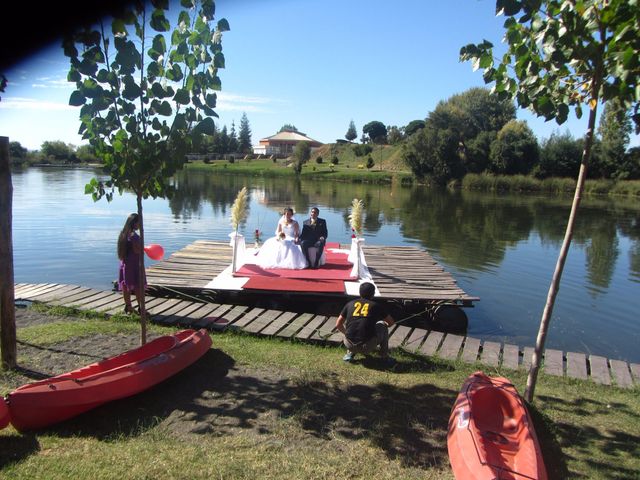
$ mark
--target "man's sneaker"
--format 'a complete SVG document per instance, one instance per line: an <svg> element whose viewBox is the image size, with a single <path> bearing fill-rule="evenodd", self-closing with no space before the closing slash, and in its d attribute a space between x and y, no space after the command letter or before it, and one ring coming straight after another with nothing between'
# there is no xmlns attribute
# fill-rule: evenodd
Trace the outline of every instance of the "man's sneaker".
<svg viewBox="0 0 640 480"><path fill-rule="evenodd" d="M349 351L347 351L347 352L343 357L343 361L348 362L350 362L354 360L355 354Z"/></svg>
<svg viewBox="0 0 640 480"><path fill-rule="evenodd" d="M384 367L389 368L391 368L395 366L397 362L396 361L394 358L390 357L383 357L381 360Z"/></svg>

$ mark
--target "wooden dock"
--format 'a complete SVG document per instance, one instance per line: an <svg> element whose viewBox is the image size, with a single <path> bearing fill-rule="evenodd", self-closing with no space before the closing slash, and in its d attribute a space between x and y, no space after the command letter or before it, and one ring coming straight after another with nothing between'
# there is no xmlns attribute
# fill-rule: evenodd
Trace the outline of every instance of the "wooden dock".
<svg viewBox="0 0 640 480"><path fill-rule="evenodd" d="M334 330L335 316L303 313L181 299L147 296L146 305L152 322L175 327L207 328L212 331L221 331L225 329L236 329L255 335L337 345L341 344L341 335ZM514 369L524 369L529 368L532 350L529 346L522 349L515 345L482 340L466 336L414 328L399 324L390 329L390 348L401 349L416 354L470 363L478 363L491 368ZM549 349L544 352L543 373L580 379L589 379L600 384L629 388L640 383L640 365L582 353L564 352ZM121 294L111 291L103 291L79 286L55 284L15 284L15 301L23 300L112 314L123 311L124 305Z"/></svg>
<svg viewBox="0 0 640 480"><path fill-rule="evenodd" d="M379 291L381 299L405 303L412 302L427 304L440 304L445 303L462 306L470 306L480 298L468 294L459 287L451 274L446 271L424 250L414 247L397 247L365 245L363 249L371 276ZM166 287L171 291L185 291L192 295L205 290L206 285L230 265L232 260L232 249L228 242L199 240L172 254L168 259L158 262L147 269L147 283L153 289L161 290ZM347 298L346 294L341 296L343 300ZM295 292L290 293L295 296Z"/></svg>

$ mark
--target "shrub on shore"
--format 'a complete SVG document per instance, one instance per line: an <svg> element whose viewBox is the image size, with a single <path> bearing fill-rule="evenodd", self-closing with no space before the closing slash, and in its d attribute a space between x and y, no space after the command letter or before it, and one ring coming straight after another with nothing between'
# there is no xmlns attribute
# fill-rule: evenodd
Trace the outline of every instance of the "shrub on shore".
<svg viewBox="0 0 640 480"><path fill-rule="evenodd" d="M463 179L461 185L462 189L489 191L514 192L535 192L561 194L572 194L575 189L575 179L569 178L549 178L541 180L531 176L521 175L508 176L485 174L467 174ZM587 180L584 193L594 195L606 195L611 194L615 195L640 196L640 181Z"/></svg>

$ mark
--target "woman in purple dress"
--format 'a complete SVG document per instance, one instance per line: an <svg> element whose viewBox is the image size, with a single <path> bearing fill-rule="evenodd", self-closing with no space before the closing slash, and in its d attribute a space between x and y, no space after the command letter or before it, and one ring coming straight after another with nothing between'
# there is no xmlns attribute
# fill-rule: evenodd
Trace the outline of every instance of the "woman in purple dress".
<svg viewBox="0 0 640 480"><path fill-rule="evenodd" d="M140 283L139 263L140 255L144 252L139 235L135 231L139 229L139 217L137 213L132 213L128 217L118 238L117 249L118 257L120 261L118 285L123 294L125 305L125 313L132 313L134 310L131 303L131 291L135 295L139 305L141 301L141 296L147 283L143 272L143 279ZM142 282L142 290L138 289Z"/></svg>

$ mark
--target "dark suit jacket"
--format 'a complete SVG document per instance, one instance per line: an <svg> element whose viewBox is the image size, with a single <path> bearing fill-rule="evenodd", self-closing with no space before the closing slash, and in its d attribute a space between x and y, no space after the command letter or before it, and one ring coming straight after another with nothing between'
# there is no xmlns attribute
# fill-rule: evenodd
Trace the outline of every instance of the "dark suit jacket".
<svg viewBox="0 0 640 480"><path fill-rule="evenodd" d="M302 231L300 235L300 241L309 240L315 242L321 237L327 239L328 235L327 225L325 220L321 218L317 218L315 226L310 224L310 219L304 220Z"/></svg>

